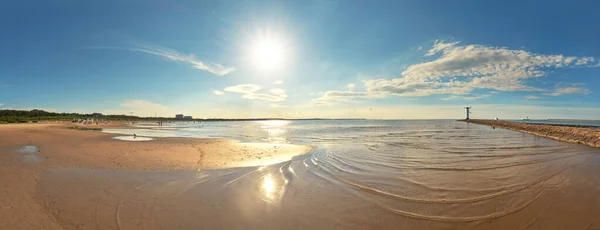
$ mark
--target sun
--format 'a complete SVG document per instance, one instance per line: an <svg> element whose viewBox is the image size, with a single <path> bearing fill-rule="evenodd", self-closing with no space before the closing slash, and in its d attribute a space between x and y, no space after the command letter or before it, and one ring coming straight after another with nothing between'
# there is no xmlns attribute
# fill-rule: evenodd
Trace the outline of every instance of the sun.
<svg viewBox="0 0 600 230"><path fill-rule="evenodd" d="M266 36L260 36L254 39L253 43L251 47L252 60L255 66L262 70L268 71L272 71L281 68L285 60L286 54L284 44L281 40L271 34Z"/></svg>

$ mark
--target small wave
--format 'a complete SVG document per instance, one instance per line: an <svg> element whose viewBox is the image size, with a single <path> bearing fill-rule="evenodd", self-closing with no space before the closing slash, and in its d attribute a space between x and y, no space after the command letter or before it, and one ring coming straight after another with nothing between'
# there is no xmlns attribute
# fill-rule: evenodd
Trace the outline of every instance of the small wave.
<svg viewBox="0 0 600 230"><path fill-rule="evenodd" d="M498 189L501 191L481 196L459 199L425 199L413 198L400 195L385 191L372 187L347 179L340 177L327 168L322 164L318 166L335 178L344 183L375 194L391 197L398 199L412 202L423 203L449 204L462 203L469 203L486 200L524 190L535 185L547 181L560 174L566 170L582 164L582 162L561 169L557 172L532 183L515 185L505 187ZM453 189L441 188L437 188L439 189L449 191L458 191ZM433 187L424 186L431 190Z"/></svg>

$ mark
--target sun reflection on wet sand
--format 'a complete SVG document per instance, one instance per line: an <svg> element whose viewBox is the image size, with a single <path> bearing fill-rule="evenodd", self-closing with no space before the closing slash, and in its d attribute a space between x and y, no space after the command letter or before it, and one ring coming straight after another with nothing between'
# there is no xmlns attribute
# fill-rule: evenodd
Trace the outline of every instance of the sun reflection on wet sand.
<svg viewBox="0 0 600 230"><path fill-rule="evenodd" d="M262 189L263 189L265 193L265 197L270 200L273 199L273 192L275 188L275 183L271 176L271 174L269 174L264 177L262 185Z"/></svg>
<svg viewBox="0 0 600 230"><path fill-rule="evenodd" d="M264 194L263 200L269 203L274 204L278 204L283 196L285 192L285 187L287 186L288 180L282 179L277 178L277 176L272 174L273 173L269 173L264 175L261 181L261 189Z"/></svg>

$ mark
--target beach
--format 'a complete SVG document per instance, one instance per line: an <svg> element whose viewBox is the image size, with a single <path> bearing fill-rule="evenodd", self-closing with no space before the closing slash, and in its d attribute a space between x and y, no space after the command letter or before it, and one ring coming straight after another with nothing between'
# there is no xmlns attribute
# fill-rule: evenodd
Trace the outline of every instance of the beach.
<svg viewBox="0 0 600 230"><path fill-rule="evenodd" d="M582 145L557 141L528 134L455 121L317 121L287 122L274 121L202 124L173 124L167 127L126 126L119 124L82 126L86 128L104 128L103 132L70 128L72 124L25 124L0 126L0 202L0 229L308 229L592 229L600 227L600 182L598 149ZM161 137L174 135L175 130L186 133L200 128L213 132L220 130L238 134L240 138ZM151 141L123 141L112 138L130 132L147 134ZM254 129L263 131L273 137L268 139ZM223 136L237 137L232 134L218 133Z"/></svg>
<svg viewBox="0 0 600 230"><path fill-rule="evenodd" d="M236 141L221 139L164 138L150 142L129 142L110 139L118 135L70 129L77 126L69 124L17 124L17 125L0 125L0 182L1 186L0 191L0 229L23 229L41 228L46 229L60 229L60 225L55 218L47 213L40 201L36 200L36 191L44 171L57 168L72 169L140 171L189 171L198 172L203 170L228 167L239 167L251 165L258 165L284 157L290 157L310 151L312 147L308 146L259 144L240 143ZM121 127L121 124L81 126L85 128ZM71 194L67 196L77 196L82 194ZM105 186L112 187L109 181ZM64 187L64 183L58 185Z"/></svg>

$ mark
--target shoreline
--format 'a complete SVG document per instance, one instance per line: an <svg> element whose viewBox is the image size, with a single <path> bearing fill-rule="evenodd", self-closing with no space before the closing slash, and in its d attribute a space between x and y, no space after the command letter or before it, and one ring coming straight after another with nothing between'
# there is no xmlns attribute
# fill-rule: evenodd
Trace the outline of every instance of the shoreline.
<svg viewBox="0 0 600 230"><path fill-rule="evenodd" d="M237 140L222 138L157 137L149 141L129 141L113 139L115 137L129 135L106 133L94 129L113 128L136 128L120 122L96 125L86 125L66 123L52 124L8 124L0 126L0 153L9 152L14 153L16 149L25 146L36 146L40 150L39 155L49 163L65 166L74 165L83 167L115 169L152 170L187 170L214 169L265 165L291 158L297 155L303 155L311 152L316 147L305 145L260 143L242 142Z"/></svg>
<svg viewBox="0 0 600 230"><path fill-rule="evenodd" d="M600 148L600 128L595 128L590 126L574 125L568 125L560 124L556 125L552 124L534 124L500 120L489 120L472 119L468 120L459 120L457 121L495 127L521 132L565 142L588 145L588 146Z"/></svg>
<svg viewBox="0 0 600 230"><path fill-rule="evenodd" d="M62 218L71 218L60 213L65 211L54 204L64 201L77 207L69 209L75 217L86 210L87 202L106 195L104 191L114 191L116 185L129 189L129 184L122 184L120 177L136 173L143 175L154 172L165 173L190 173L200 175L208 174L215 169L241 168L266 164L271 161L288 160L293 157L311 152L314 147L297 145L258 143L241 143L237 141L224 139L177 138L173 137L157 138L152 141L140 142L116 140L111 138L119 135L100 132L71 129L76 125L71 123L53 124L12 124L0 125L0 191L0 229L49 229L80 228L82 226L72 226ZM75 183L69 179L77 175L72 173L63 174L47 183L48 177L56 172L71 172L68 170L79 170L83 172L93 172L90 176L97 172L115 172L116 177L106 177L86 187L78 187L91 179L87 176ZM85 128L124 127L120 122L103 125L80 125ZM47 198L54 191L47 188L62 190L58 194L65 199ZM87 190L94 186L103 186L100 190ZM112 200L111 195L102 202Z"/></svg>

